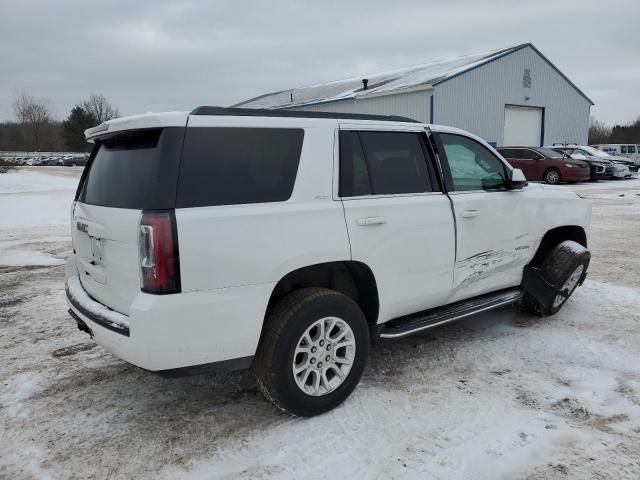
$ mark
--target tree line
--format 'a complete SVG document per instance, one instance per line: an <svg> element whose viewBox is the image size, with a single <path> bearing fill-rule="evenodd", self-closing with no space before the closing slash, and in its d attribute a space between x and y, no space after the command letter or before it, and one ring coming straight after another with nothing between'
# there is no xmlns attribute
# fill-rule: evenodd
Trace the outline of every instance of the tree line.
<svg viewBox="0 0 640 480"><path fill-rule="evenodd" d="M603 122L599 121L591 117L588 140L588 144L604 144L608 143L615 144L622 144L626 143L633 144L640 144L640 116L636 120L625 125L617 125L610 127Z"/></svg>
<svg viewBox="0 0 640 480"><path fill-rule="evenodd" d="M17 90L14 94L12 103L13 117L12 121L0 123L0 150L17 151L66 151L81 152L90 150L90 144L85 140L84 130L119 116L118 109L109 102L103 94L92 93L86 100L77 103L71 110L66 119L59 121L54 118L51 103L48 99L31 96L25 90Z"/></svg>

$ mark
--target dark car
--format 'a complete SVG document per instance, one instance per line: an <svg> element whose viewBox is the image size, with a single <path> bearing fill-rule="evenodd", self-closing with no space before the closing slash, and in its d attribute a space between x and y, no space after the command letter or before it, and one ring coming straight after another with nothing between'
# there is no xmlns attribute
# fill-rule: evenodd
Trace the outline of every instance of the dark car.
<svg viewBox="0 0 640 480"><path fill-rule="evenodd" d="M79 166L86 166L87 162L87 157L82 156L84 157L63 157L63 165L66 166L74 166L72 167Z"/></svg>
<svg viewBox="0 0 640 480"><path fill-rule="evenodd" d="M562 146L554 144L554 146L549 148L567 157L577 159L588 164L590 168L590 181L609 179L614 176L615 168L614 164L605 158L601 158L581 152L579 147L573 144L563 145Z"/></svg>
<svg viewBox="0 0 640 480"><path fill-rule="evenodd" d="M588 164L583 161L571 159L551 149L536 147L509 146L497 148L498 152L515 168L521 169L528 180L537 181L544 181L550 184L557 184L561 182L574 182L589 181L590 177L590 169Z"/></svg>

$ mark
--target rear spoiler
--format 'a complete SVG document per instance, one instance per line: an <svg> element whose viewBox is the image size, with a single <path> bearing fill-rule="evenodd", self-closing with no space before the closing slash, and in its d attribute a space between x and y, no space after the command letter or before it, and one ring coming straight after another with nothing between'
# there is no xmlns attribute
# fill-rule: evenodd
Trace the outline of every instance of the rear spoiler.
<svg viewBox="0 0 640 480"><path fill-rule="evenodd" d="M85 131L85 137L89 142L93 143L93 137L94 137L101 133L106 132L109 130L109 124L105 122L95 127L90 128L86 130Z"/></svg>
<svg viewBox="0 0 640 480"><path fill-rule="evenodd" d="M108 133L110 134L119 131L171 127L186 127L189 112L166 112L164 113L148 113L140 115L128 116L109 120L95 127L84 130L85 137L88 142L94 143L97 138Z"/></svg>

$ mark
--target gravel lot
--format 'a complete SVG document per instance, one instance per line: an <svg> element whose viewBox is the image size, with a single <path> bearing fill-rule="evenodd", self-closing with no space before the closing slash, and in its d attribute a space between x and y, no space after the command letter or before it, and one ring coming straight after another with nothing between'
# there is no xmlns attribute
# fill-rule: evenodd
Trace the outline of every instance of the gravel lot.
<svg viewBox="0 0 640 480"><path fill-rule="evenodd" d="M346 403L331 413L309 420L289 418L264 401L250 372L165 379L127 364L95 345L86 334L79 332L66 312L61 261L70 253L68 210L80 169L50 167L0 175L0 478L326 478L493 478L562 479L567 478L640 479L640 180L602 182L571 186L592 201L594 212L590 246L593 258L589 278L556 317L542 319L526 316L513 307L482 315L410 338L375 344L362 383Z"/></svg>

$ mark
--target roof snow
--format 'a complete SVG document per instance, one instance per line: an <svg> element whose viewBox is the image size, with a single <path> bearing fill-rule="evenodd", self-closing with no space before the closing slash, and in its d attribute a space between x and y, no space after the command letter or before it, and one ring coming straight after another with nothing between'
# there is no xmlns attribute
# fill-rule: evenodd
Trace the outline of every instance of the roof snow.
<svg viewBox="0 0 640 480"><path fill-rule="evenodd" d="M275 108L299 106L360 97L423 86L427 87L441 82L451 77L524 47L530 44L522 44L507 48L495 50L477 54L467 55L452 59L440 60L368 76L360 76L306 87L284 90L259 96L234 105L234 107L257 108ZM363 78L368 79L368 88L364 91L363 84Z"/></svg>

